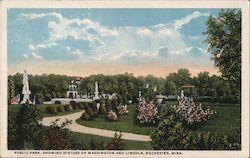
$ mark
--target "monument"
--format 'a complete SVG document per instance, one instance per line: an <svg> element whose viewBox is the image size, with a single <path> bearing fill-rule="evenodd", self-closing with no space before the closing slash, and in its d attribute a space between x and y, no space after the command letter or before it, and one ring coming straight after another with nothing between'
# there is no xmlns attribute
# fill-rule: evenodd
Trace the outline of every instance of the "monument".
<svg viewBox="0 0 250 158"><path fill-rule="evenodd" d="M96 80L95 83L95 93L94 91L95 97L94 95L93 100L97 100L100 99L99 97L98 84Z"/></svg>
<svg viewBox="0 0 250 158"><path fill-rule="evenodd" d="M31 93L30 89L29 91L28 75L26 70L25 69L23 76L23 89L22 87L23 101L22 99L21 104L24 104L28 101L31 105L32 101L31 103L29 96Z"/></svg>

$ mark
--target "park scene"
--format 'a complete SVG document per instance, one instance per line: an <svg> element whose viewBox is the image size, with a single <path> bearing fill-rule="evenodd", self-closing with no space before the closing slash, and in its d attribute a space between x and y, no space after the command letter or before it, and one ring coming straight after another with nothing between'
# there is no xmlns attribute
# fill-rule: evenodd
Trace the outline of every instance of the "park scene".
<svg viewBox="0 0 250 158"><path fill-rule="evenodd" d="M241 10L237 9L89 9L8 9L8 140L8 150L14 150L241 150Z"/></svg>

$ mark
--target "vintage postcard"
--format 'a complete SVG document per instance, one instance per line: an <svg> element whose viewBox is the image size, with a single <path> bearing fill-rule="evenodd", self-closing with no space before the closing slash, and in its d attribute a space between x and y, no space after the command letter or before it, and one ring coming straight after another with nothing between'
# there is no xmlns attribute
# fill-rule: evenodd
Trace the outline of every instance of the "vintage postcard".
<svg viewBox="0 0 250 158"><path fill-rule="evenodd" d="M249 157L249 1L221 1L216 1L86 1L0 1L1 37L1 94L1 139L0 157L6 157L187 157Z"/></svg>

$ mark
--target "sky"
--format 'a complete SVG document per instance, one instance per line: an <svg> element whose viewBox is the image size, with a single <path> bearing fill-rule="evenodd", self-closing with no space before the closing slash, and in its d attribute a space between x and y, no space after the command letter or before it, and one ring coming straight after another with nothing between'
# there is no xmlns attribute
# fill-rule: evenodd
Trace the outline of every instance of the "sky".
<svg viewBox="0 0 250 158"><path fill-rule="evenodd" d="M221 9L152 9L148 8L142 9L116 9L112 8L108 9L97 9L85 8L83 9L9 9L8 12L8 74L22 73L25 69L30 74L42 74L46 73L63 74L73 76L87 76L101 73L107 75L119 74L127 72L132 73L136 76L144 76L151 74L160 77L166 77L169 73L176 72L181 68L187 68L193 76L200 72L207 71L211 74L218 74L218 69L214 66L214 62L211 58L211 54L207 50L208 44L203 41L207 38L203 33L206 29L206 22L209 16L217 16Z"/></svg>

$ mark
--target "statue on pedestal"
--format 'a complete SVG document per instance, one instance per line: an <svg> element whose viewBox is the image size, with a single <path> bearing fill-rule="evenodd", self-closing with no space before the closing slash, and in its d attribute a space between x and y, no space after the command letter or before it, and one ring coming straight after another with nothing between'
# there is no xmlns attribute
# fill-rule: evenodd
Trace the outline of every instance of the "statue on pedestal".
<svg viewBox="0 0 250 158"><path fill-rule="evenodd" d="M21 104L24 104L28 101L31 105L32 101L31 103L29 96L31 93L29 89L28 76L27 72L25 69L23 76L23 89L22 87L23 101L22 99Z"/></svg>
<svg viewBox="0 0 250 158"><path fill-rule="evenodd" d="M95 93L94 91L95 97L94 95L93 100L97 100L100 99L99 97L98 84L96 80L95 83Z"/></svg>

